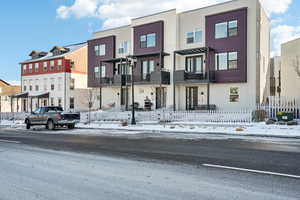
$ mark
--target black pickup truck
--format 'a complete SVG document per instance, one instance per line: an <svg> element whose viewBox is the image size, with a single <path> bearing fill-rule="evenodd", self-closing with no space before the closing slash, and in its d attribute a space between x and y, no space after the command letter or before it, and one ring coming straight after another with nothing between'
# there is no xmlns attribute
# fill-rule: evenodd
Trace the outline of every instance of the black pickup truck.
<svg viewBox="0 0 300 200"><path fill-rule="evenodd" d="M79 122L80 120L80 113L70 113L64 112L62 108L60 107L51 106L49 107L41 107L39 108L28 116L27 116L25 120L26 128L29 129L33 126L36 126L45 125L47 129L52 130L53 130L57 127L67 127L71 129L75 128L75 124Z"/></svg>

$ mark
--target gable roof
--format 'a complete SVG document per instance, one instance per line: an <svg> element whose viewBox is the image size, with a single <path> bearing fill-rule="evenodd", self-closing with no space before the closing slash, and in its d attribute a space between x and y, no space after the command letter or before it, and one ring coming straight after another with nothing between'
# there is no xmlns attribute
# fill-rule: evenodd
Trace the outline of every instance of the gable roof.
<svg viewBox="0 0 300 200"><path fill-rule="evenodd" d="M1 82L6 85L9 86L11 85L7 82L1 79L0 78L0 82Z"/></svg>
<svg viewBox="0 0 300 200"><path fill-rule="evenodd" d="M58 55L54 55L51 51L56 47L61 48L61 47L56 46L52 48L50 52L45 52L46 54L45 56L38 58L30 59L20 62L20 64L23 64L35 62L46 60L58 58L61 58L69 54L70 54L79 49L87 46L87 43L86 42L82 43L74 44L62 47L62 48L67 49L69 49L70 50L62 54Z"/></svg>

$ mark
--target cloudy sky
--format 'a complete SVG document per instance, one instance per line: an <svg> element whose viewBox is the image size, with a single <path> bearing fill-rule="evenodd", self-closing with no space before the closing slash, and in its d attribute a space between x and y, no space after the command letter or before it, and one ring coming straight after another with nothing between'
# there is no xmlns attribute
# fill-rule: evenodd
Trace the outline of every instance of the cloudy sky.
<svg viewBox="0 0 300 200"><path fill-rule="evenodd" d="M3 2L0 8L0 19L1 32L0 43L2 47L0 50L0 79L4 79L8 81L18 81L20 72L18 63L26 58L32 49L41 50L48 50L54 45L63 45L85 41L89 38L92 32L129 23L130 19L136 17L145 15L169 9L176 8L180 11L187 10L227 1L229 0L147 0L143 1L139 0L42 0L29 0L23 1L12 0ZM280 54L280 44L295 38L300 37L300 0L261 0L272 21L272 55L276 55Z"/></svg>

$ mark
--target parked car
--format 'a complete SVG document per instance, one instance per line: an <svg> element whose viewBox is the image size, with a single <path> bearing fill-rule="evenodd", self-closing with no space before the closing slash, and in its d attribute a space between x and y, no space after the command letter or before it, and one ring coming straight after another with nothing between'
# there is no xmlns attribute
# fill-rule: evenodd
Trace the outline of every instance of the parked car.
<svg viewBox="0 0 300 200"><path fill-rule="evenodd" d="M58 107L51 106L49 107L41 107L39 108L28 116L27 116L25 120L26 128L29 129L33 126L41 125L45 125L47 129L52 130L53 130L57 127L67 127L71 129L75 128L75 124L79 122L80 120L80 113L70 113L64 112L62 108Z"/></svg>

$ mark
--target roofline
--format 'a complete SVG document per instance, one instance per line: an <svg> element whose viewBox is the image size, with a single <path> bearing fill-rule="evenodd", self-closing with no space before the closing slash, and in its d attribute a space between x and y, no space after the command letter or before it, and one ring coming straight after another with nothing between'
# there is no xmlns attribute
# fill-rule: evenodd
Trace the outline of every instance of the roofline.
<svg viewBox="0 0 300 200"><path fill-rule="evenodd" d="M12 85L2 79L0 79L0 81L4 83L9 86L10 86Z"/></svg>
<svg viewBox="0 0 300 200"><path fill-rule="evenodd" d="M300 37L294 39L281 44L281 46L294 42L298 40L300 40Z"/></svg>
<svg viewBox="0 0 300 200"><path fill-rule="evenodd" d="M127 24L129 25L118 26L118 27L109 28L107 29L94 32L92 34L102 33L103 32L110 31L123 28L127 27L131 27L131 24Z"/></svg>
<svg viewBox="0 0 300 200"><path fill-rule="evenodd" d="M153 16L161 14L168 12L173 11L175 10L176 12L176 8L172 8L174 9L171 9L159 12L147 15L139 17L134 18L131 20L135 20L139 19Z"/></svg>

